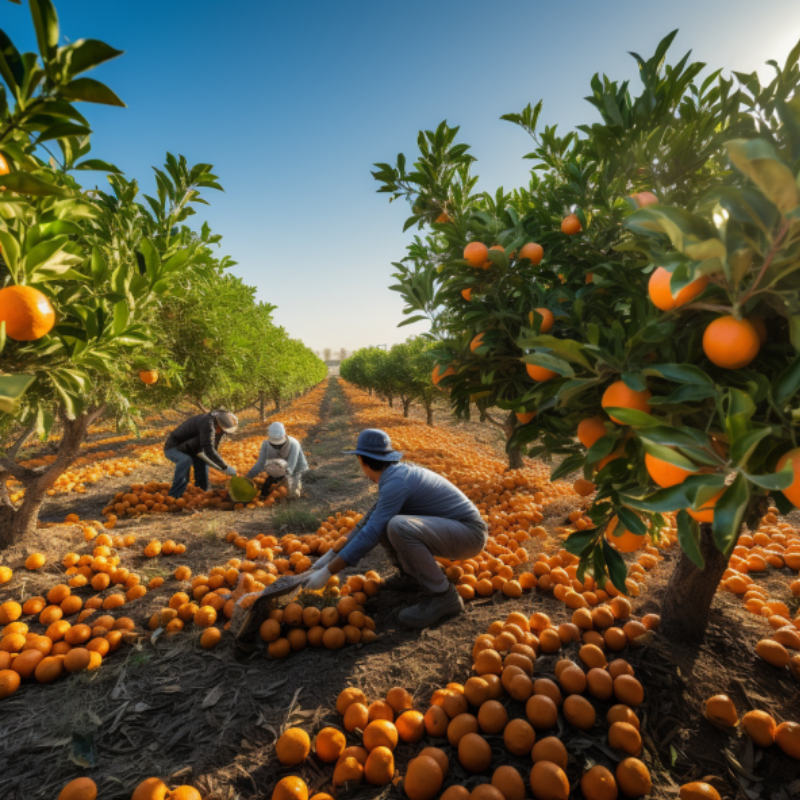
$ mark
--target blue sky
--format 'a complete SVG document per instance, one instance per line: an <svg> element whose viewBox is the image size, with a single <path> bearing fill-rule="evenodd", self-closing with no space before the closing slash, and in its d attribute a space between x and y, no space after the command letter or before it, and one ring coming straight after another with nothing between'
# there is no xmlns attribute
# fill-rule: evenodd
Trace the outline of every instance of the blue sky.
<svg viewBox="0 0 800 800"><path fill-rule="evenodd" d="M674 0L670 3L622 0L562 3L447 0L436 2L276 2L197 0L57 0L63 38L99 38L127 53L91 74L114 89L129 108L82 107L95 132L94 156L111 160L151 191L151 165L160 164L167 149L214 165L226 194L212 193L205 218L224 238L221 249L240 263L233 271L258 289L259 298L279 306L274 319L315 349L398 342L422 326L397 329L403 304L389 289L392 262L401 259L408 236L401 233L408 207L377 194L370 170L375 161L393 161L399 151L413 156L417 131L445 120L461 127L460 140L472 143L482 189L524 184L529 141L522 131L498 117L544 98L543 122L565 130L596 118L584 99L595 71L637 83L635 63L626 53L633 49L648 58L661 38L674 28L681 29L671 52L674 62L688 50L711 67L770 73L763 63L771 57L781 63L800 36L800 4L795 0ZM20 48L35 50L28 8L2 2L0 24Z"/></svg>

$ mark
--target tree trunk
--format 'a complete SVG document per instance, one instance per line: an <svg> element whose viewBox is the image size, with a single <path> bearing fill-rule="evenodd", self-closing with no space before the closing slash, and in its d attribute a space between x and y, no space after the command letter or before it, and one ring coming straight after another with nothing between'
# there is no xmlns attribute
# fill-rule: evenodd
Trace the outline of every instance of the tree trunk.
<svg viewBox="0 0 800 800"><path fill-rule="evenodd" d="M668 638L678 641L698 642L703 640L708 625L710 609L722 575L727 567L729 558L717 549L713 539L711 523L702 523L700 527L700 549L704 562L704 567L701 571L682 551L671 576L662 605L660 631Z"/></svg>
<svg viewBox="0 0 800 800"><path fill-rule="evenodd" d="M471 421L471 409L469 404L468 403L464 413L464 420L468 422Z"/></svg>
<svg viewBox="0 0 800 800"><path fill-rule="evenodd" d="M24 498L17 508L4 504L0 510L0 551L20 541L22 537L33 532L37 523L41 507L47 496L47 492L61 475L77 457L88 428L103 412L101 408L91 412L82 414L74 420L64 420L61 440L55 460L42 472L28 471L22 479L25 490ZM5 470L0 469L0 481L5 489L5 482L16 470L11 469ZM11 503L7 498L2 497L6 503Z"/></svg>
<svg viewBox="0 0 800 800"><path fill-rule="evenodd" d="M426 413L426 422L428 426L434 426L433 415L433 407L432 402L428 401L425 405Z"/></svg>
<svg viewBox="0 0 800 800"><path fill-rule="evenodd" d="M266 404L265 397L262 393L259 398L259 406L260 420L262 423L265 421L266 413Z"/></svg>
<svg viewBox="0 0 800 800"><path fill-rule="evenodd" d="M393 399L394 399L392 395L388 395L387 397L389 408L393 408Z"/></svg>
<svg viewBox="0 0 800 800"><path fill-rule="evenodd" d="M509 469L520 469L524 466L522 450L518 447L513 449L507 449L509 465ZM502 426L505 434L507 443L511 440L517 427L517 419L515 414L512 410Z"/></svg>
<svg viewBox="0 0 800 800"><path fill-rule="evenodd" d="M411 402L411 398L402 400L403 412L403 418L407 418L409 414L409 410Z"/></svg>
<svg viewBox="0 0 800 800"><path fill-rule="evenodd" d="M273 397L273 401L275 405L275 411L280 411L281 409L281 400L279 395Z"/></svg>

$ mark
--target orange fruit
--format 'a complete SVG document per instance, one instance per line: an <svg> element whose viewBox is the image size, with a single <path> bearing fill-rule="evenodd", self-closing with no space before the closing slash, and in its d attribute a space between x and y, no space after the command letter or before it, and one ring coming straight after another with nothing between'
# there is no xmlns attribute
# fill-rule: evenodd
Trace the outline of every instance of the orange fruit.
<svg viewBox="0 0 800 800"><path fill-rule="evenodd" d="M567 800L569 793L569 783L562 768L552 762L543 760L535 762L530 774L530 784L533 795L538 800Z"/></svg>
<svg viewBox="0 0 800 800"><path fill-rule="evenodd" d="M526 370L529 377L538 382L544 382L559 376L557 372L548 369L534 364L526 364Z"/></svg>
<svg viewBox="0 0 800 800"><path fill-rule="evenodd" d="M703 276L686 285L674 298L671 288L672 273L662 267L658 267L651 275L648 285L648 292L651 300L656 307L663 311L668 311L688 303L703 292L708 284L709 280L708 276Z"/></svg>
<svg viewBox="0 0 800 800"><path fill-rule="evenodd" d="M535 266L541 262L544 252L542 246L533 242L528 242L520 248L518 255L519 260L528 259L530 260L532 265Z"/></svg>
<svg viewBox="0 0 800 800"><path fill-rule="evenodd" d="M683 483L690 475L696 474L696 470L688 470L661 459L655 457L648 453L645 453L645 466L652 480L660 487L667 488Z"/></svg>
<svg viewBox="0 0 800 800"><path fill-rule="evenodd" d="M431 757L439 766L444 779L447 777L449 770L449 759L446 753L442 749L434 747L425 747L417 755Z"/></svg>
<svg viewBox="0 0 800 800"><path fill-rule="evenodd" d="M590 418L586 418L579 423L577 429L577 436L580 442L588 449L606 434L605 421L603 417L598 415Z"/></svg>
<svg viewBox="0 0 800 800"><path fill-rule="evenodd" d="M786 721L777 726L775 740L779 747L790 757L800 760L800 724L796 722L790 722Z"/></svg>
<svg viewBox="0 0 800 800"><path fill-rule="evenodd" d="M440 791L443 781L442 771L436 760L429 756L421 755L409 761L403 787L409 800L432 800Z"/></svg>
<svg viewBox="0 0 800 800"><path fill-rule="evenodd" d="M756 652L760 657L772 666L781 669L785 667L789 662L790 657L788 651L778 642L771 639L760 640L756 645Z"/></svg>
<svg viewBox="0 0 800 800"><path fill-rule="evenodd" d="M387 692L386 700L396 714L400 714L402 711L413 708L413 698L407 690L401 687L394 687Z"/></svg>
<svg viewBox="0 0 800 800"><path fill-rule="evenodd" d="M757 331L751 322L745 319L741 320L729 315L715 319L709 324L704 332L702 343L704 352L711 362L719 367L727 369L740 369L750 364L757 356L762 345Z"/></svg>
<svg viewBox="0 0 800 800"><path fill-rule="evenodd" d="M272 800L308 800L308 789L306 783L300 778L296 776L288 776L281 779L277 784L272 794Z"/></svg>
<svg viewBox="0 0 800 800"><path fill-rule="evenodd" d="M596 719L596 713L594 708L590 702L583 697L577 694L573 694L565 699L562 710L565 718L569 723L580 730L586 731L590 729L594 726Z"/></svg>
<svg viewBox="0 0 800 800"><path fill-rule="evenodd" d="M457 374L454 368L449 366L443 369L442 366L437 364L432 373L432 382L436 387L440 381L445 378Z"/></svg>
<svg viewBox="0 0 800 800"><path fill-rule="evenodd" d="M688 514L698 522L708 523L712 523L714 518L714 509L717 502L725 490L723 489L703 503L700 509L696 510L689 508L686 509Z"/></svg>
<svg viewBox="0 0 800 800"><path fill-rule="evenodd" d="M277 741L276 746L276 755L280 763L285 766L294 766L306 760L310 752L311 743L308 734L300 728L293 727L286 730Z"/></svg>
<svg viewBox="0 0 800 800"><path fill-rule="evenodd" d="M168 797L168 800L203 800L202 796L198 790L192 786L186 785L181 785L172 790Z"/></svg>
<svg viewBox="0 0 800 800"><path fill-rule="evenodd" d="M613 774L605 766L597 765L587 771L581 778L580 784L585 800L616 800L618 793L617 783Z"/></svg>
<svg viewBox="0 0 800 800"><path fill-rule="evenodd" d="M605 533L606 541L619 552L628 553L633 552L642 548L646 542L647 535L635 535L619 524L618 516L614 516L607 525Z"/></svg>
<svg viewBox="0 0 800 800"><path fill-rule="evenodd" d="M424 716L421 712L412 709L403 713L396 719L395 723L398 733L399 738L404 741L414 743L419 741L423 738L426 729L425 727Z"/></svg>
<svg viewBox="0 0 800 800"><path fill-rule="evenodd" d="M554 314L548 309L544 307L537 307L533 311L529 312L528 319L531 326L533 326L535 322L535 316L534 312L542 317L540 329L540 333L547 333L552 329L554 322Z"/></svg>
<svg viewBox="0 0 800 800"><path fill-rule="evenodd" d="M387 747L392 751L396 748L398 741L398 734L397 729L394 724L386 720L375 720L367 725L363 733L363 744L366 749L370 751L379 746Z"/></svg>
<svg viewBox="0 0 800 800"><path fill-rule="evenodd" d="M742 726L746 734L751 738L755 745L766 748L772 745L775 741L777 729L775 721L771 715L759 710L754 710L746 713L742 719Z"/></svg>
<svg viewBox="0 0 800 800"><path fill-rule="evenodd" d="M364 767L356 758L349 756L342 756L337 762L333 774L332 783L335 788L351 782L354 783L360 783L364 775Z"/></svg>
<svg viewBox="0 0 800 800"><path fill-rule="evenodd" d="M441 706L431 706L426 712L424 716L424 720L426 731L430 736L438 738L446 735L449 727L450 721L449 717Z"/></svg>
<svg viewBox="0 0 800 800"><path fill-rule="evenodd" d="M685 784L679 788L679 796L680 800L722 800L717 790L708 783L698 781Z"/></svg>
<svg viewBox="0 0 800 800"><path fill-rule="evenodd" d="M364 730L369 722L369 712L368 707L360 703L354 703L349 705L344 715L343 724L346 731L353 732L358 728Z"/></svg>
<svg viewBox="0 0 800 800"><path fill-rule="evenodd" d="M607 713L606 718L610 726L615 722L625 722L630 724L640 731L640 722L636 714L629 706L622 704L618 704L611 707Z"/></svg>
<svg viewBox="0 0 800 800"><path fill-rule="evenodd" d="M346 739L344 733L337 729L330 727L325 727L317 735L315 742L315 750L317 755L323 762L330 763L334 762L340 757L346 746Z"/></svg>
<svg viewBox="0 0 800 800"><path fill-rule="evenodd" d="M477 718L471 714L463 713L453 718L450 722L447 728L447 738L452 746L457 746L462 738L469 733L477 733L480 728Z"/></svg>
<svg viewBox="0 0 800 800"><path fill-rule="evenodd" d="M471 300L472 290L471 286L470 288L463 289L461 292L463 299L470 303Z"/></svg>
<svg viewBox="0 0 800 800"><path fill-rule="evenodd" d="M777 471L782 470L790 462L792 467L794 476L792 483L789 486L782 490L787 499L796 507L800 507L800 448L795 448L784 454L779 460L777 464Z"/></svg>
<svg viewBox="0 0 800 800"><path fill-rule="evenodd" d="M17 341L32 341L37 340L48 334L55 324L55 312L48 298L41 292L33 287L15 285L0 289L0 321L5 321L6 336Z"/></svg>
<svg viewBox="0 0 800 800"><path fill-rule="evenodd" d="M395 768L393 752L387 747L380 746L371 751L368 756L364 769L364 775L368 783L375 786L384 786L390 783L394 775Z"/></svg>
<svg viewBox="0 0 800 800"><path fill-rule="evenodd" d="M634 757L629 757L622 760L617 766L615 773L618 786L624 795L631 798L637 798L645 795L649 795L652 789L652 781L649 771L643 762Z"/></svg>
<svg viewBox="0 0 800 800"><path fill-rule="evenodd" d="M480 708L478 712L477 720L481 730L485 733L490 735L502 732L508 722L508 714L503 704L495 700L487 700Z"/></svg>
<svg viewBox="0 0 800 800"><path fill-rule="evenodd" d="M469 733L462 737L458 745L458 758L461 765L467 770L471 772L483 772L487 770L491 764L492 756L490 744L483 737L476 733Z"/></svg>
<svg viewBox="0 0 800 800"><path fill-rule="evenodd" d="M526 715L528 720L534 729L539 730L551 728L555 726L557 721L557 707L551 698L541 694L535 694L529 698L526 704Z"/></svg>
<svg viewBox="0 0 800 800"><path fill-rule="evenodd" d="M568 761L567 751L563 743L556 737L551 736L540 740L535 743L531 751L531 758L534 763L541 761L545 761L553 763L560 767L562 770L566 770Z"/></svg>
<svg viewBox="0 0 800 800"><path fill-rule="evenodd" d="M651 410L649 401L653 394L648 390L638 391L630 389L621 379L610 384L604 392L600 403L604 409L613 407L637 410L649 414ZM618 424L625 424L610 415L611 420Z"/></svg>
<svg viewBox="0 0 800 800"><path fill-rule="evenodd" d="M473 267L487 269L492 264L488 260L488 249L486 245L480 242L474 241L466 245L463 254L463 258Z"/></svg>
<svg viewBox="0 0 800 800"><path fill-rule="evenodd" d="M619 702L634 708L642 703L644 698L644 693L642 685L634 676L623 674L614 678L614 694Z"/></svg>
<svg viewBox="0 0 800 800"><path fill-rule="evenodd" d="M570 214L564 218L561 223L561 232L567 235L574 235L582 231L581 223L575 214Z"/></svg>
<svg viewBox="0 0 800 800"><path fill-rule="evenodd" d="M513 766L504 765L496 768L492 775L491 785L499 790L501 797L505 800L524 800L526 792L524 780L518 771Z"/></svg>
<svg viewBox="0 0 800 800"><path fill-rule="evenodd" d="M58 800L96 800L97 796L97 787L95 783L92 779L86 777L82 777L73 780L64 786L58 796Z"/></svg>
<svg viewBox="0 0 800 800"><path fill-rule="evenodd" d="M637 756L641 753L642 747L641 736L638 729L629 723L623 722L613 722L609 728L608 733L608 742L611 747L622 751L626 753L630 756Z"/></svg>
<svg viewBox="0 0 800 800"><path fill-rule="evenodd" d="M536 741L536 735L534 730L531 725L524 720L520 719L512 719L505 727L503 731L504 744L509 752L517 756L528 756Z"/></svg>

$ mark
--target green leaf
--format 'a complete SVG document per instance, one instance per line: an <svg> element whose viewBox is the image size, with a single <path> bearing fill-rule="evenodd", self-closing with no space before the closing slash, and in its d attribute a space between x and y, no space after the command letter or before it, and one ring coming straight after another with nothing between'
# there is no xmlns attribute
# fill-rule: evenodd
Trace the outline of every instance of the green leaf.
<svg viewBox="0 0 800 800"><path fill-rule="evenodd" d="M583 345L576 340L562 339L548 335L541 334L530 336L522 336L517 341L517 345L522 349L543 348L568 361L574 362L592 370L592 365L583 353Z"/></svg>
<svg viewBox="0 0 800 800"><path fill-rule="evenodd" d="M773 396L777 405L782 406L788 402L800 389L800 357L797 357L781 374L775 382L772 388Z"/></svg>
<svg viewBox="0 0 800 800"><path fill-rule="evenodd" d="M59 121L47 127L37 136L38 142L42 142L56 139L87 136L92 133L91 129L84 125L80 125L72 122L67 122Z"/></svg>
<svg viewBox="0 0 800 800"><path fill-rule="evenodd" d="M129 317L129 307L127 301L120 301L114 305L114 316L113 327L112 329L115 336L121 334L127 328Z"/></svg>
<svg viewBox="0 0 800 800"><path fill-rule="evenodd" d="M494 266L503 269L507 269L509 264L508 256L502 251L489 249L487 256L489 261L491 261Z"/></svg>
<svg viewBox="0 0 800 800"><path fill-rule="evenodd" d="M767 427L751 430L738 437L733 443L731 447L730 456L732 461L739 466L746 467L748 460L755 450L761 440L768 436L772 433L772 429Z"/></svg>
<svg viewBox="0 0 800 800"><path fill-rule="evenodd" d="M617 515L619 519L619 523L616 528L612 533L612 538L616 535L621 536L624 532L624 528L634 535L638 536L647 535L647 527L643 520L629 509L622 507L617 510Z"/></svg>
<svg viewBox="0 0 800 800"><path fill-rule="evenodd" d="M20 253L20 247L17 240L10 231L0 228L0 248L2 248L2 255L15 281L19 279L18 273L18 269Z"/></svg>
<svg viewBox="0 0 800 800"><path fill-rule="evenodd" d="M576 454L566 458L551 472L550 480L554 481L571 474L577 470L582 466L585 459L584 454Z"/></svg>
<svg viewBox="0 0 800 800"><path fill-rule="evenodd" d="M427 316L423 315L417 315L406 319L401 322L397 325L398 328L418 322L423 321L430 321Z"/></svg>
<svg viewBox="0 0 800 800"><path fill-rule="evenodd" d="M100 250L96 247L94 247L92 252L91 263L91 269L94 287L99 288L105 280L108 273L108 268Z"/></svg>
<svg viewBox="0 0 800 800"><path fill-rule="evenodd" d="M569 552L575 555L580 555L594 540L597 534L596 531L583 530L585 531L575 531L569 535L564 544L565 549Z"/></svg>
<svg viewBox="0 0 800 800"><path fill-rule="evenodd" d="M50 0L30 0L30 9L33 20L40 53L45 63L49 62L55 53L58 44L59 34L58 20L55 8Z"/></svg>
<svg viewBox="0 0 800 800"><path fill-rule="evenodd" d="M791 169L780 159L777 152L770 143L759 139L747 140L741 139L725 143L731 161L738 169L755 183L758 187L775 205L784 216L788 215L800 205L800 190Z"/></svg>
<svg viewBox="0 0 800 800"><path fill-rule="evenodd" d="M609 577L613 585L622 593L628 595L628 590L625 581L627 577L627 568L624 560L620 554L603 538L602 543L602 549Z"/></svg>
<svg viewBox="0 0 800 800"><path fill-rule="evenodd" d="M705 371L693 365L685 364L661 364L643 369L643 374L648 375L653 375L664 378L671 381L688 384L696 384L713 385L713 381Z"/></svg>
<svg viewBox="0 0 800 800"><path fill-rule="evenodd" d="M125 103L109 88L105 84L90 78L77 78L61 88L61 95L75 101L82 101L121 107L126 107Z"/></svg>
<svg viewBox="0 0 800 800"><path fill-rule="evenodd" d="M20 193L18 194L37 196L58 196L63 197L71 195L69 191L46 181L28 172L12 172L2 176L2 185L6 191Z"/></svg>
<svg viewBox="0 0 800 800"><path fill-rule="evenodd" d="M769 491L781 491L791 485L794 479L794 474L791 465L787 464L784 468L778 472L767 475L753 475L746 472L744 474L748 480L756 485Z"/></svg>
<svg viewBox="0 0 800 800"><path fill-rule="evenodd" d="M61 49L60 54L69 64L69 72L71 76L93 69L100 64L122 55L124 51L118 50L101 41L93 39L83 39Z"/></svg>
<svg viewBox="0 0 800 800"><path fill-rule="evenodd" d="M622 424L629 425L636 427L652 427L662 425L662 421L644 412L629 408L613 407L608 407L604 409L614 420L619 420Z"/></svg>
<svg viewBox="0 0 800 800"><path fill-rule="evenodd" d="M689 501L686 494L685 485L681 484L670 488L662 489L644 497L638 498L626 495L620 497L620 501L629 507L646 512L659 513L671 512L687 507Z"/></svg>
<svg viewBox="0 0 800 800"><path fill-rule="evenodd" d="M87 159L73 166L73 170L84 171L101 171L116 174L123 174L121 170L114 165L100 159Z"/></svg>
<svg viewBox="0 0 800 800"><path fill-rule="evenodd" d="M654 444L644 439L643 443L646 452L652 456L658 459L690 471L697 471L697 466L690 460L671 447Z"/></svg>
<svg viewBox="0 0 800 800"><path fill-rule="evenodd" d="M744 516L750 497L749 483L743 474L739 473L717 502L714 509L713 532L715 542L719 550L726 555L730 553L738 538Z"/></svg>
<svg viewBox="0 0 800 800"><path fill-rule="evenodd" d="M698 523L689 516L686 510L680 510L677 515L677 527L678 541L681 548L688 558L700 569L704 569L704 561L700 547L700 532Z"/></svg>
<svg viewBox="0 0 800 800"><path fill-rule="evenodd" d="M14 413L17 404L35 379L36 375L20 374L13 374L11 375L0 375L0 411L9 414Z"/></svg>
<svg viewBox="0 0 800 800"><path fill-rule="evenodd" d="M140 251L144 257L146 270L152 285L159 281L159 277L163 274L161 262L158 252L150 240L144 237L140 244Z"/></svg>
<svg viewBox="0 0 800 800"><path fill-rule="evenodd" d="M545 353L535 352L520 359L523 363L536 365L544 367L561 375L570 378L575 375L570 365L565 361Z"/></svg>

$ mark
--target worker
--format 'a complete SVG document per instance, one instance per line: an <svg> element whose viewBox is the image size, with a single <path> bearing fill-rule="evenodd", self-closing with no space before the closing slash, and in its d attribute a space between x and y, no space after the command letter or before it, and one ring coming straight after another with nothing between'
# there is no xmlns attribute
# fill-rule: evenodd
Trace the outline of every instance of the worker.
<svg viewBox="0 0 800 800"><path fill-rule="evenodd" d="M191 417L170 433L164 448L165 456L176 465L173 481L169 496L177 499L182 497L188 485L190 473L193 468L195 485L204 491L208 490L208 470L210 466L230 476L236 476L236 470L226 464L218 451L219 444L224 435L235 433L238 427L238 419L234 414L224 411L214 411Z"/></svg>
<svg viewBox="0 0 800 800"><path fill-rule="evenodd" d="M280 422L272 422L268 429L268 436L261 445L257 462L246 475L251 480L263 471L267 476L261 489L261 497L267 497L274 486L285 485L291 497L299 497L301 493L303 477L308 470L308 465L300 443L295 437L287 436L284 425Z"/></svg>
<svg viewBox="0 0 800 800"><path fill-rule="evenodd" d="M434 557L462 560L476 556L484 549L488 538L487 526L473 503L454 485L438 474L413 464L401 463L402 454L392 448L390 437L382 430L368 429L360 432L356 449L349 451L356 455L366 477L378 486L377 502L352 530L344 547L337 553L331 549L314 563L304 588L312 591L324 588L332 576L343 569L354 565L380 542L399 571L381 583L383 589L416 592L418 602L400 611L398 619L405 625L417 628L428 627L444 617L462 612L465 606L454 585L450 583Z"/></svg>

